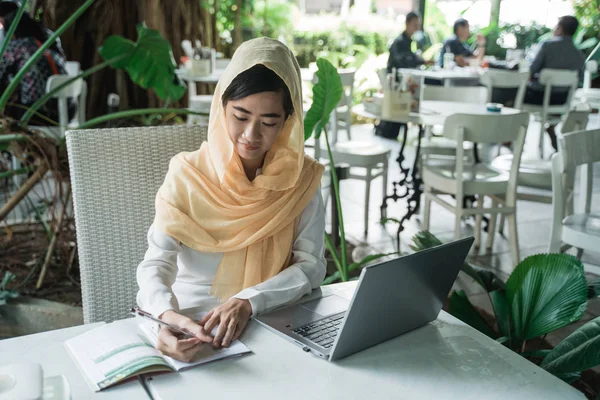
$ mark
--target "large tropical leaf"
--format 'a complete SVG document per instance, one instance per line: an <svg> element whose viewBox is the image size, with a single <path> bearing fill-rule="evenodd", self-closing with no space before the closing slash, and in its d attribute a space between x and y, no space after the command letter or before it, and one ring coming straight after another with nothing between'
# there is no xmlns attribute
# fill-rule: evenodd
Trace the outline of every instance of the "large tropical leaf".
<svg viewBox="0 0 600 400"><path fill-rule="evenodd" d="M341 79L337 70L330 62L324 59L318 59L317 62L318 69L316 74L318 81L313 88L313 102L304 119L304 124L305 140L311 137L314 130L315 139L319 139L322 132L329 120L331 112L333 111L341 99L343 90Z"/></svg>
<svg viewBox="0 0 600 400"><path fill-rule="evenodd" d="M492 304L496 318L497 323L499 332L501 336L511 337L511 321L510 308L507 300L505 290L495 290L489 293Z"/></svg>
<svg viewBox="0 0 600 400"><path fill-rule="evenodd" d="M150 29L143 24L138 24L137 29L138 37L136 43L119 36L109 36L100 49L101 56L107 60L125 56L112 63L113 68L125 69L134 83L146 89L153 89L161 99L175 101L180 99L185 94L185 87L175 74L176 64L174 60L170 43L156 30Z"/></svg>
<svg viewBox="0 0 600 400"><path fill-rule="evenodd" d="M580 319L585 311L587 300L587 289L583 266L577 258L566 254L541 254L528 257L517 266L506 283L506 293L508 302L511 308L512 326L516 340L528 340L543 335Z"/></svg>
<svg viewBox="0 0 600 400"><path fill-rule="evenodd" d="M590 321L582 326L557 345L544 359L541 365L542 368L556 375L578 373L593 367L600 365L600 316Z"/></svg>
<svg viewBox="0 0 600 400"><path fill-rule="evenodd" d="M487 323L470 302L464 291L456 291L451 296L449 300L449 313L462 321L486 335L492 338L497 338L497 334Z"/></svg>

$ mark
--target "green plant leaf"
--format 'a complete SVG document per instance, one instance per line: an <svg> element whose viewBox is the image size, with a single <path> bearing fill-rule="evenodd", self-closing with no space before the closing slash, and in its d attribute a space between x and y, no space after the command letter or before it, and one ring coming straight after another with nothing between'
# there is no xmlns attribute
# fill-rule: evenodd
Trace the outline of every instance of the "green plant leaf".
<svg viewBox="0 0 600 400"><path fill-rule="evenodd" d="M473 306L463 291L456 291L450 296L449 303L449 313L474 328L486 335L492 338L496 338L498 336Z"/></svg>
<svg viewBox="0 0 600 400"><path fill-rule="evenodd" d="M496 341L497 342L503 345L504 345L509 342L510 342L510 338L506 336L504 336L497 338Z"/></svg>
<svg viewBox="0 0 600 400"><path fill-rule="evenodd" d="M416 233L412 238L412 242L409 246L412 250L416 252L431 248L443 244L437 237L428 231L423 230ZM391 221L396 222L396 219L387 218Z"/></svg>
<svg viewBox="0 0 600 400"><path fill-rule="evenodd" d="M540 366L552 374L564 374L577 373L594 367L600 364L600 316L583 325L557 345L546 357Z"/></svg>
<svg viewBox="0 0 600 400"><path fill-rule="evenodd" d="M107 60L112 59L123 54L129 54L126 58L113 62L113 67L126 70L132 80L138 85L146 89L153 89L162 100L178 101L184 94L186 89L175 73L176 65L170 43L156 30L150 29L143 24L137 24L138 39L135 43L118 36L110 36L99 50L102 57Z"/></svg>
<svg viewBox="0 0 600 400"><path fill-rule="evenodd" d="M579 44L578 48L581 50L586 50L593 47L597 45L599 41L597 38L593 37L587 39L581 43Z"/></svg>
<svg viewBox="0 0 600 400"><path fill-rule="evenodd" d="M337 70L330 62L324 59L318 59L317 62L318 69L316 73L318 81L313 87L313 102L305 117L304 122L305 140L311 137L314 130L315 139L319 139L322 131L329 121L330 115L341 99L343 90L341 79Z"/></svg>
<svg viewBox="0 0 600 400"><path fill-rule="evenodd" d="M11 298L15 298L19 296L19 293L16 291L7 289L8 284L13 281L16 277L16 275L8 271L6 271L0 283L0 305L6 304L6 300Z"/></svg>
<svg viewBox="0 0 600 400"><path fill-rule="evenodd" d="M494 273L483 269L474 267L467 263L464 263L461 270L473 279L488 292L500 289L504 289L505 285L503 281ZM428 231L420 231L412 237L412 243L408 246L415 252L431 248L442 244L442 242L434 235ZM384 222L390 221L396 222L398 221L392 218L387 218Z"/></svg>
<svg viewBox="0 0 600 400"><path fill-rule="evenodd" d="M507 300L505 290L495 290L489 293L492 304L496 318L500 335L505 336L510 338L511 334L511 328L510 330L511 323L510 308Z"/></svg>
<svg viewBox="0 0 600 400"><path fill-rule="evenodd" d="M580 319L585 311L587 300L587 289L583 266L577 258L566 254L540 254L528 257L517 266L506 283L506 296L511 308L512 327L516 339L521 341L535 338L567 325Z"/></svg>
<svg viewBox="0 0 600 400"><path fill-rule="evenodd" d="M121 36L113 35L107 38L99 50L100 55L106 60L109 60L117 58L121 55L125 55L127 56L109 64L114 68L121 69L125 69L128 65L135 51L136 43Z"/></svg>

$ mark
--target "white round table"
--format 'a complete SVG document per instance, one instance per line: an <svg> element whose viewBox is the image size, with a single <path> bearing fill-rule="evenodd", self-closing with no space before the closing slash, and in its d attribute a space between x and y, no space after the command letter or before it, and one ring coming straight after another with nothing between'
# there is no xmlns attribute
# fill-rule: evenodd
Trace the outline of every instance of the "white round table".
<svg viewBox="0 0 600 400"><path fill-rule="evenodd" d="M424 126L443 125L447 117L453 114L497 115L497 112L489 112L485 105L481 104L441 101L421 101L419 112L411 112L409 116L392 118L384 118L380 115L373 114L365 110L363 103L352 107L352 112L357 115L367 118L375 119L399 123L412 123ZM522 111L512 108L504 107L501 111L501 115L508 115L517 114Z"/></svg>
<svg viewBox="0 0 600 400"><path fill-rule="evenodd" d="M443 69L426 70L414 69L400 69L400 73L406 73L421 78L421 84L424 85L425 79L430 79L444 82L444 86L450 86L453 81L471 81L478 82L484 72L484 69L480 68L463 67L465 68Z"/></svg>

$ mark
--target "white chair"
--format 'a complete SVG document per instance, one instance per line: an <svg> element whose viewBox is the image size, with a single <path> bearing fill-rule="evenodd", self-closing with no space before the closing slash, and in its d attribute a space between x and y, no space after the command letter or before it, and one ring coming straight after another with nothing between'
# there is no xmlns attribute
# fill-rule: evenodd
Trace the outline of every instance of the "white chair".
<svg viewBox="0 0 600 400"><path fill-rule="evenodd" d="M543 105L538 105L524 104L522 109L533 114L535 120L540 123L539 149L541 158L544 158L544 142L546 123L555 125L561 121L563 115L567 114L570 110L573 97L579 83L579 76L577 71L550 69L543 69L540 74L539 81L544 87L544 94ZM556 105L550 105L551 92L553 88L565 88L568 90L566 100L564 104Z"/></svg>
<svg viewBox="0 0 600 400"><path fill-rule="evenodd" d="M550 160L541 160L537 158L530 158L522 157L519 171L518 180L517 199L522 200L550 204L552 203L552 165ZM560 133L557 132L558 137L563 134L585 129L588 123L590 111L571 111L562 123L560 127ZM496 158L491 162L494 168L508 172L511 168L513 156L512 154L506 154ZM501 216L499 227L499 233L502 234L504 226L504 216ZM488 242L488 248L493 248L493 237L492 242Z"/></svg>
<svg viewBox="0 0 600 400"><path fill-rule="evenodd" d="M598 73L598 62L594 60L588 60L585 66L583 85L582 89L577 89L575 96L575 99L580 102L587 104L594 109L600 109L600 89L591 87L592 75Z"/></svg>
<svg viewBox="0 0 600 400"><path fill-rule="evenodd" d="M353 101L353 95L355 76L356 70L352 69L346 70L342 69L338 71L342 82L343 90L342 97L335 110L335 118L334 123L336 124L335 129L336 132L341 129L346 130L348 140L352 140L351 136L352 114L351 109Z"/></svg>
<svg viewBox="0 0 600 400"><path fill-rule="evenodd" d="M600 129L585 131L581 131L568 134L558 139L562 150L552 156L553 219L550 238L549 252L556 253L573 246L578 249L578 257L581 257L583 250L597 251L600 244L600 214L591 211L593 172L594 163L600 162ZM573 191L568 182L574 182L575 171L580 166L581 178L580 194L583 207L575 212L569 212L567 207L568 197Z"/></svg>
<svg viewBox="0 0 600 400"><path fill-rule="evenodd" d="M598 73L598 62L594 60L590 60L586 62L584 73L583 88L584 89L590 89L591 87L592 75Z"/></svg>
<svg viewBox="0 0 600 400"><path fill-rule="evenodd" d="M66 61L65 64L65 69L68 75L73 76L71 77L76 76L80 74L81 72L81 67L79 62L73 61Z"/></svg>
<svg viewBox="0 0 600 400"><path fill-rule="evenodd" d="M91 323L101 321L109 322L126 317L128 309L135 303L137 290L136 268L143 258L147 247L147 231L153 220L155 212L154 203L156 192L164 180L170 158L182 151L190 151L198 149L207 136L206 126L179 126L83 130L67 131L66 138L72 188L80 265L84 323Z"/></svg>
<svg viewBox="0 0 600 400"><path fill-rule="evenodd" d="M50 126L32 126L32 129L40 130L48 135L63 138L68 127L75 127L85 123L85 114L87 90L87 83L82 79L78 79L54 94L51 98L56 100L58 104L59 119L57 128ZM70 75L53 75L47 80L46 91L48 93L72 78ZM68 111L68 101L69 97L75 99L77 106L77 115L73 121L69 120Z"/></svg>
<svg viewBox="0 0 600 400"><path fill-rule="evenodd" d="M352 179L364 181L366 185L365 193L364 220L364 235L368 235L371 182L377 178L382 176L382 186L383 198L387 193L388 171L388 161L392 150L377 143L369 142L346 141L336 143L332 148L332 154L336 164L344 163L349 165L350 169L348 179ZM326 196L326 203L329 197L330 196Z"/></svg>
<svg viewBox="0 0 600 400"><path fill-rule="evenodd" d="M437 86L425 85L421 92L422 100L429 101L438 101L457 102L479 104L485 104L488 100L488 89L484 87ZM432 136L432 127L428 125L425 129L425 134L421 144L421 152L422 160L445 162L450 156L450 162L453 162L453 158L456 153L456 149L457 143L453 140L446 137L436 137ZM473 143L465 142L466 157L473 157Z"/></svg>
<svg viewBox="0 0 600 400"><path fill-rule="evenodd" d="M469 215L476 215L475 240L476 247L480 246L482 214L491 214L490 232L493 232L497 214L507 214L509 225L512 255L515 266L519 261L519 253L516 218L516 191L518 170L529 120L528 113L509 115L477 115L455 114L446 119L444 127L444 136L457 141L455 165L432 166L424 164L422 174L423 178L425 202L424 207L423 229L428 230L430 225L430 216L431 202L434 201L456 215L454 237L460 239L462 218ZM509 140L514 142L514 157L510 172L499 171L490 166L481 163L475 164L464 161L464 141L483 143L499 143ZM464 207L464 197L478 195L477 208ZM486 195L492 199L492 208L483 208ZM452 204L440 196L451 195L456 199Z"/></svg>
<svg viewBox="0 0 600 400"><path fill-rule="evenodd" d="M515 97L513 100L512 108L521 109L530 75L527 71L523 72L507 71L492 69L488 69L481 78L481 82L488 90L488 97L487 102L491 102L493 89L516 89Z"/></svg>

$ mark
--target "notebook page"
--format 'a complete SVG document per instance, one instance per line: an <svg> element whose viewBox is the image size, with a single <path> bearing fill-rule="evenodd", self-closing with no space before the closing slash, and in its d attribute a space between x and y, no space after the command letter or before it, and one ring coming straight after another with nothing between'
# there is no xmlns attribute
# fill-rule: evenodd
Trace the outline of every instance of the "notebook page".
<svg viewBox="0 0 600 400"><path fill-rule="evenodd" d="M241 342L238 340L230 344L228 348L215 349L209 344L205 344L196 356L193 362L187 363L176 360L168 356L163 355L164 358L174 370L179 371L218 360L242 355L251 352L251 350ZM157 335L153 327L153 323L148 321L143 321L140 326L141 329L151 341L154 346L157 342ZM205 311L189 317L195 320L200 320L203 316L207 314ZM218 326L211 332L213 336L216 334Z"/></svg>
<svg viewBox="0 0 600 400"><path fill-rule="evenodd" d="M124 320L111 323L92 330L66 341L65 345L94 389L98 391L142 371L146 372L158 370L172 370L161 353L152 346L140 331L133 327L137 326L128 320Z"/></svg>

